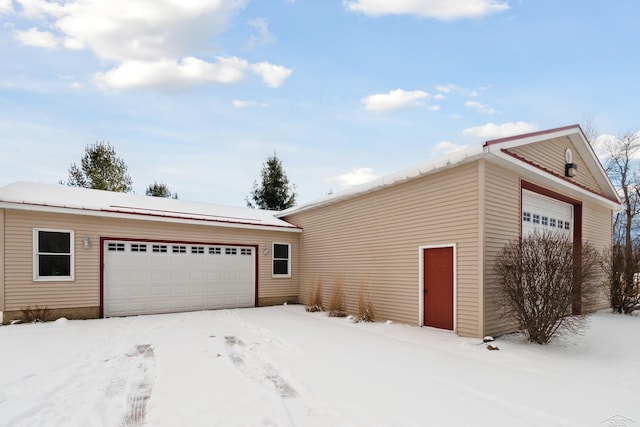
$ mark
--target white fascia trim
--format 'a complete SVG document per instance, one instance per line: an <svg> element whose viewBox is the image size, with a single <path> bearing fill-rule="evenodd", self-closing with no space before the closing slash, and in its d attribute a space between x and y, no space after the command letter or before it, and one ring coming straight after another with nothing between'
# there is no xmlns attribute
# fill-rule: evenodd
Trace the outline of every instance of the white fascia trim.
<svg viewBox="0 0 640 427"><path fill-rule="evenodd" d="M254 230L277 231L295 233L301 233L302 229L295 227L285 227L262 225L257 225L228 222L221 222L181 218L176 218L160 216L142 215L134 213L123 213L95 210L36 205L6 202L0 202L0 208L51 213L72 214L86 216L101 217L149 221L207 226L214 227L248 229Z"/></svg>
<svg viewBox="0 0 640 427"><path fill-rule="evenodd" d="M492 151L491 148L507 149L551 139L557 138L578 133L580 129L577 126L546 133L545 132L531 135L527 137L513 137L513 138L503 142L498 142L501 140L495 140L496 142L488 141L487 147Z"/></svg>
<svg viewBox="0 0 640 427"><path fill-rule="evenodd" d="M538 142L550 139L568 136L571 141L578 152L590 168L596 168L601 173L593 175L600 186L604 188L607 187L613 196L618 197L618 193L612 184L607 174L588 141L583 136L582 132L578 126L568 128L549 133L543 133L522 138L515 138L509 141L494 143L490 143L485 146L487 151L495 154L500 153L502 149L508 149Z"/></svg>
<svg viewBox="0 0 640 427"><path fill-rule="evenodd" d="M604 206L613 210L618 211L622 209L622 205L576 185L572 185L564 180L551 174L545 173L538 168L527 163L521 161L498 150L490 152L493 156L509 164L508 168L518 173L525 178L524 174L518 172L524 170L544 181L550 182L555 185L565 188L571 193L578 193L585 198L589 199L600 205Z"/></svg>
<svg viewBox="0 0 640 427"><path fill-rule="evenodd" d="M619 199L618 193L608 176L607 172L606 172L592 147L580 134L576 134L570 135L569 138L585 161L592 164L590 166L598 169L600 173L598 176L597 173L594 177L600 186L608 188L615 197ZM578 137L578 141L574 140Z"/></svg>

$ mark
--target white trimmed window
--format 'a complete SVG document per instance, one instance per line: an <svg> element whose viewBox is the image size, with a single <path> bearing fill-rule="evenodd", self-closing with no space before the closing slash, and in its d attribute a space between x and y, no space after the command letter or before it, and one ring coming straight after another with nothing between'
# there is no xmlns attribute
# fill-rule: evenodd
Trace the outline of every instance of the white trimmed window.
<svg viewBox="0 0 640 427"><path fill-rule="evenodd" d="M291 245L283 243L273 243L272 253L273 255L272 259L272 263L273 267L272 272L273 277L291 277L290 261Z"/></svg>
<svg viewBox="0 0 640 427"><path fill-rule="evenodd" d="M34 280L61 281L70 281L74 280L74 232L67 230L34 229L33 236L33 243L34 257L33 268Z"/></svg>

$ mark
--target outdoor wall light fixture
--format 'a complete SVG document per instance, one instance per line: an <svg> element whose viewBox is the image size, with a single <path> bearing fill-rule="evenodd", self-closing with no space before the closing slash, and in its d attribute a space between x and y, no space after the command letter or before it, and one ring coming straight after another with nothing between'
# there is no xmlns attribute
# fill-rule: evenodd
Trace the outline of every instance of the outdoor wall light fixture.
<svg viewBox="0 0 640 427"><path fill-rule="evenodd" d="M565 153L565 176L568 177L573 178L575 175L577 171L577 164L573 163L572 154L571 150L568 148L566 148Z"/></svg>
<svg viewBox="0 0 640 427"><path fill-rule="evenodd" d="M265 246L263 250L263 254L266 255L269 253L269 246Z"/></svg>
<svg viewBox="0 0 640 427"><path fill-rule="evenodd" d="M83 241L85 250L91 247L90 237L88 236L84 236Z"/></svg>

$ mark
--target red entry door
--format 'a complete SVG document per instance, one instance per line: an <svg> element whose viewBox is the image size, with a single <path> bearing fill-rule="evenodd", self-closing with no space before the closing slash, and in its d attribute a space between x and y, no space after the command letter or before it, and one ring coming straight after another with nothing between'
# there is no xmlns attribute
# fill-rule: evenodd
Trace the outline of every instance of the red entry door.
<svg viewBox="0 0 640 427"><path fill-rule="evenodd" d="M453 247L445 247L441 248L434 248L424 249L423 259L424 263L424 325L444 329L453 330L454 326L453 310L454 306L454 291L453 274L454 270L453 259Z"/></svg>

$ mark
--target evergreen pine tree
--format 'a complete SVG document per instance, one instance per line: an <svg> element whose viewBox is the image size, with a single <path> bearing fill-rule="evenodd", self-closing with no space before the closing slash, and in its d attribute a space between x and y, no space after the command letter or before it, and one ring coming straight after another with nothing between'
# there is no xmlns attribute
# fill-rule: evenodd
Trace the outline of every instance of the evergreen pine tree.
<svg viewBox="0 0 640 427"><path fill-rule="evenodd" d="M247 205L252 208L272 210L283 210L294 206L296 201L295 186L290 184L282 165L275 152L272 156L268 157L263 166L261 174L261 183L254 181L253 188L247 200Z"/></svg>
<svg viewBox="0 0 640 427"><path fill-rule="evenodd" d="M146 191L146 195L149 196L167 198L178 199L178 193L172 193L169 188L165 183L161 182L154 181L154 183L149 185Z"/></svg>
<svg viewBox="0 0 640 427"><path fill-rule="evenodd" d="M124 161L120 158L116 156L115 149L107 142L102 141L87 146L84 155L81 160L81 164L80 168L76 163L72 164L68 172L69 176L66 185L71 186L103 190L118 192L130 192L132 189L132 182L131 178L127 173L127 167Z"/></svg>

